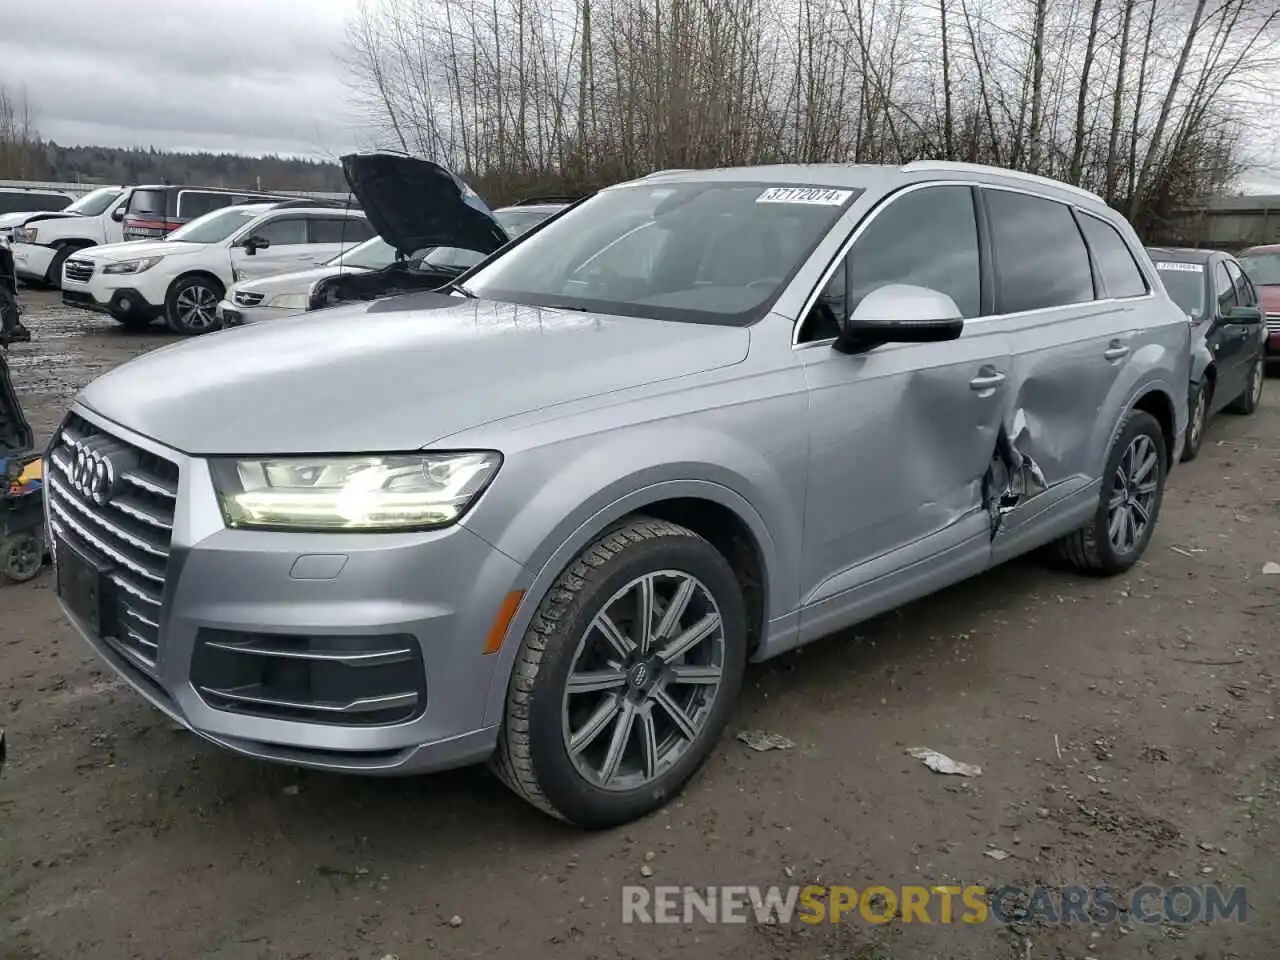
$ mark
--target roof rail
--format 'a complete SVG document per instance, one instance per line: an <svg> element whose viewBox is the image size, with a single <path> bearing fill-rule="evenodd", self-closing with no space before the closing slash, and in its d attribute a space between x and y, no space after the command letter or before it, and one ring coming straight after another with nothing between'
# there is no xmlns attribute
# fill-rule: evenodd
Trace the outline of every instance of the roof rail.
<svg viewBox="0 0 1280 960"><path fill-rule="evenodd" d="M1101 196L1083 188L1044 176L995 166L952 161L930 160L917 160L900 167L903 172L926 172L987 173L1048 187L1052 187L1079 195L1100 203L1106 203Z"/></svg>
<svg viewBox="0 0 1280 960"><path fill-rule="evenodd" d="M358 209L358 205L349 202L325 198L299 198L283 200L274 204L272 208L276 210L287 209L310 208L344 209L351 208ZM249 203L256 202L251 199Z"/></svg>
<svg viewBox="0 0 1280 960"><path fill-rule="evenodd" d="M644 177L652 177L661 175L678 173L697 172L692 168L672 168L668 169L656 170L644 175Z"/></svg>
<svg viewBox="0 0 1280 960"><path fill-rule="evenodd" d="M521 199L508 205L514 207L546 204L564 204L576 202L582 196L572 195L546 195L544 196L534 196Z"/></svg>

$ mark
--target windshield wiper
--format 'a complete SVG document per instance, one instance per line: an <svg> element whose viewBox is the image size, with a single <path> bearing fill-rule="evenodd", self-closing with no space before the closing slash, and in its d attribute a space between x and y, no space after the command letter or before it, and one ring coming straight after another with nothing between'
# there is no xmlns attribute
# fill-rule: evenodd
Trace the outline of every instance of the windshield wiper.
<svg viewBox="0 0 1280 960"><path fill-rule="evenodd" d="M479 299L476 294L468 289L462 284L455 281L451 281L443 285L440 289L456 292L469 299Z"/></svg>

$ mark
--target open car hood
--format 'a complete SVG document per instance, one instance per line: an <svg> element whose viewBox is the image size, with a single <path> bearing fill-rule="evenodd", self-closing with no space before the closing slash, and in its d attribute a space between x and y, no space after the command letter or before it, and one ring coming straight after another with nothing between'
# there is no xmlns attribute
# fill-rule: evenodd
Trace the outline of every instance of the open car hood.
<svg viewBox="0 0 1280 960"><path fill-rule="evenodd" d="M471 250L487 255L507 243L509 238L487 206L469 186L454 174L434 162L386 152L344 155L341 160L346 180L369 220L381 237L406 257L424 248L445 246Z"/></svg>

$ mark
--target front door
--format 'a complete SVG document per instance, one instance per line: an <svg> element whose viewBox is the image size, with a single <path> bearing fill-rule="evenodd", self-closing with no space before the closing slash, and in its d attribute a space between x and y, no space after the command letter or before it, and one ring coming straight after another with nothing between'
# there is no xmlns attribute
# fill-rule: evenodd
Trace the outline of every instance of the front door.
<svg viewBox="0 0 1280 960"><path fill-rule="evenodd" d="M279 216L259 224L243 237L239 238L232 248L232 264L238 281L260 278L303 268L308 265L305 260L312 252L308 244L307 220L302 215ZM265 240L268 245L250 254L243 243L251 237Z"/></svg>
<svg viewBox="0 0 1280 960"><path fill-rule="evenodd" d="M888 283L916 284L950 295L967 319L981 315L980 254L973 192L968 186L931 185L902 192L873 213L799 329L797 352L809 386L810 461L803 542L801 634L809 639L984 569L989 560L990 540L983 490L1000 422L1009 358L1005 337L993 323L972 322L957 341L920 344L886 344L852 356L833 349L834 321L871 291Z"/></svg>
<svg viewBox="0 0 1280 960"><path fill-rule="evenodd" d="M1244 391L1248 382L1250 353L1247 339L1254 328L1234 322L1228 318L1230 311L1242 304L1240 295L1243 284L1232 277L1226 261L1219 259L1211 266L1214 295L1209 329L1206 333L1206 343L1214 358L1216 381L1210 408L1215 411L1230 403Z"/></svg>

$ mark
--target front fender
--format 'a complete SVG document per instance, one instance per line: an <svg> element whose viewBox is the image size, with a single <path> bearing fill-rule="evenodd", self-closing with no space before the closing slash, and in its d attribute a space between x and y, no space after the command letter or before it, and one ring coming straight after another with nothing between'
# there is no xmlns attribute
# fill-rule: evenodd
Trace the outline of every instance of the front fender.
<svg viewBox="0 0 1280 960"><path fill-rule="evenodd" d="M1202 384L1208 369L1214 362L1214 358L1206 342L1202 339L1192 346L1190 362L1190 382L1196 384Z"/></svg>

